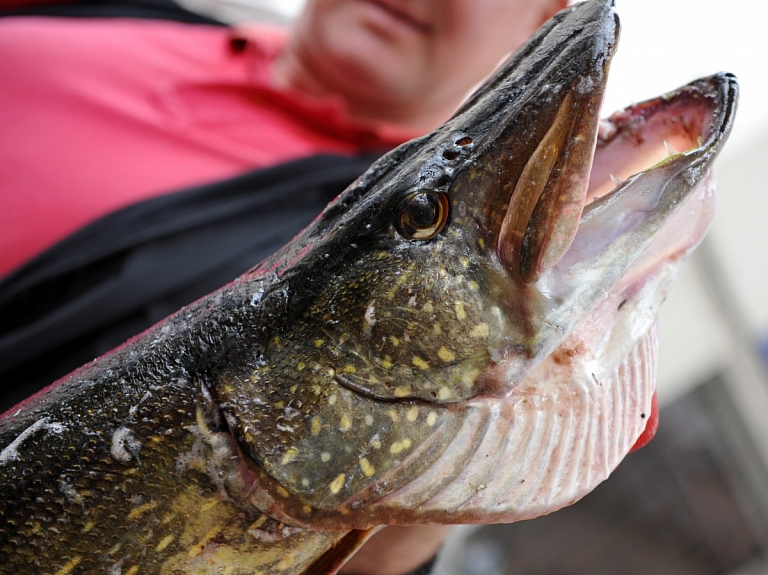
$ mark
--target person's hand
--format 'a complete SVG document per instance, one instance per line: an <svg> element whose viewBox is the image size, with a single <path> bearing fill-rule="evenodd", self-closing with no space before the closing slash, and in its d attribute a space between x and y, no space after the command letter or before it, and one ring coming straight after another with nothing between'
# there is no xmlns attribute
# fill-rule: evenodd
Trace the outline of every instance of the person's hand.
<svg viewBox="0 0 768 575"><path fill-rule="evenodd" d="M450 530L451 526L439 525L423 525L410 527L390 526L375 534L345 566L338 572L343 575L404 575L413 571L427 562L436 554Z"/></svg>

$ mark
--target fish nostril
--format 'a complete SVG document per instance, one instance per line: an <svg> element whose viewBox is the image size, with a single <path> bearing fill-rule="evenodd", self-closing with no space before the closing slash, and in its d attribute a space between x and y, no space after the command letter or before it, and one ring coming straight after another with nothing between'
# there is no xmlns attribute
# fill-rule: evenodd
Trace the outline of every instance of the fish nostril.
<svg viewBox="0 0 768 575"><path fill-rule="evenodd" d="M450 161L455 159L460 155L459 151L452 149L448 149L443 152L443 156L445 159Z"/></svg>
<svg viewBox="0 0 768 575"><path fill-rule="evenodd" d="M436 187L442 187L450 183L451 179L447 174L443 174L445 175L440 176L436 182L435 183Z"/></svg>
<svg viewBox="0 0 768 575"><path fill-rule="evenodd" d="M467 146L473 143L473 141L471 137L465 136L455 142L456 145L463 147Z"/></svg>

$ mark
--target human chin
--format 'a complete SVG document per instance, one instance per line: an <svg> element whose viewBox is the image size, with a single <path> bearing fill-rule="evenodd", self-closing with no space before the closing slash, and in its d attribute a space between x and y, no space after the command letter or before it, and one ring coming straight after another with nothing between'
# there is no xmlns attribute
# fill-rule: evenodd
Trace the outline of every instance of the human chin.
<svg viewBox="0 0 768 575"><path fill-rule="evenodd" d="M338 78L346 81L365 82L371 90L394 90L399 85L407 85L410 78L421 73L420 68L425 50L424 42L419 39L402 34L383 34L379 27L370 25L364 10L350 10L344 17L340 14L333 24L326 27L323 43L329 59L334 62L335 73ZM364 4L362 1L350 4Z"/></svg>

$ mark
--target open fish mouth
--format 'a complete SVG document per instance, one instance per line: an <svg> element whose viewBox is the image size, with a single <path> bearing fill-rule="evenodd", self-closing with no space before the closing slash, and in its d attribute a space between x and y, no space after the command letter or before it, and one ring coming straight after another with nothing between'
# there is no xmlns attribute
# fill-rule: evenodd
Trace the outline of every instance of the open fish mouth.
<svg viewBox="0 0 768 575"><path fill-rule="evenodd" d="M537 292L539 302L535 343L521 356L500 350L478 396L452 409L451 414L461 421L453 443L433 465L414 480L381 500L382 505L399 509L407 500L413 512L398 513L399 522L509 522L535 517L574 503L606 478L635 445L653 415L658 343L655 325L657 312L687 255L703 239L714 214L716 195L709 167L731 129L737 90L735 80L729 73L698 80L668 94L618 111L598 125L594 159L578 228L566 252L531 284L519 283ZM521 380L521 362L533 366Z"/></svg>
<svg viewBox="0 0 768 575"><path fill-rule="evenodd" d="M236 423L235 434L258 465L259 507L285 523L319 529L362 528L384 524L510 522L552 512L581 498L612 472L643 432L652 413L657 355L655 317L686 255L700 242L712 218L715 197L709 170L732 128L738 89L734 76L722 72L600 120L600 107L620 26L611 0L591 0L565 10L548 22L441 128L386 155L344 193L295 242L258 269L276 273L297 292L319 294L290 301L303 313L302 331L281 333L281 340L310 339L299 373L289 399L275 404L274 371L256 370L251 377L259 386L219 394L217 400L231 420L281 421L303 434L289 445L279 428L258 436L253 425ZM259 361L279 365L287 352L275 343ZM315 407L309 420L283 406L299 400ZM292 272L299 264L316 262L310 282Z"/></svg>

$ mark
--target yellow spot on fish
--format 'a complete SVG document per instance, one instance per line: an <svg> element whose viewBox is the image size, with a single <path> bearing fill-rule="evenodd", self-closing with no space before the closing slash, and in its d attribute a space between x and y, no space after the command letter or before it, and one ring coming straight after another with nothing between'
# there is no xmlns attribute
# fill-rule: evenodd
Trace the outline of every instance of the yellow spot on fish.
<svg viewBox="0 0 768 575"><path fill-rule="evenodd" d="M478 291L480 287L479 283L478 282L474 280L470 280L468 283L470 289L474 291Z"/></svg>
<svg viewBox="0 0 768 575"><path fill-rule="evenodd" d="M311 431L312 435L317 435L320 433L321 429L321 422L319 417L318 416L314 416L311 421Z"/></svg>
<svg viewBox="0 0 768 575"><path fill-rule="evenodd" d="M490 332L489 327L487 323L483 322L475 326L470 332L470 336L474 338L484 338L488 337Z"/></svg>
<svg viewBox="0 0 768 575"><path fill-rule="evenodd" d="M392 336L389 337L389 339L393 346L397 347L400 345L400 341L397 337L392 335Z"/></svg>
<svg viewBox="0 0 768 575"><path fill-rule="evenodd" d="M360 460L360 465L361 469L366 477L372 477L375 473L375 469L371 463L365 457Z"/></svg>
<svg viewBox="0 0 768 575"><path fill-rule="evenodd" d="M440 325L439 323L435 323L434 325L433 323L433 331L436 335L440 335L442 330Z"/></svg>
<svg viewBox="0 0 768 575"><path fill-rule="evenodd" d="M155 549L156 552L161 552L165 549L172 543L174 539L174 535L168 535L161 540L158 544Z"/></svg>
<svg viewBox="0 0 768 575"><path fill-rule="evenodd" d="M400 416L397 411L393 410L395 409L391 409L387 411L387 415L391 418L391 420L395 423L399 422L400 418Z"/></svg>
<svg viewBox="0 0 768 575"><path fill-rule="evenodd" d="M290 392L291 394L295 394L296 391L298 386L296 385L292 385L290 388Z"/></svg>
<svg viewBox="0 0 768 575"><path fill-rule="evenodd" d="M374 421L373 416L369 414L367 414L364 419L366 425L370 426L373 425Z"/></svg>
<svg viewBox="0 0 768 575"><path fill-rule="evenodd" d="M339 474L331 483L329 486L331 491L334 495L339 493L344 484L345 478L345 474Z"/></svg>
<svg viewBox="0 0 768 575"><path fill-rule="evenodd" d="M477 243L480 248L484 248L485 246L485 242L483 238L478 238Z"/></svg>
<svg viewBox="0 0 768 575"><path fill-rule="evenodd" d="M392 358L388 355L387 355L382 359L381 364L384 369L390 369L393 365Z"/></svg>
<svg viewBox="0 0 768 575"><path fill-rule="evenodd" d="M329 368L326 372L329 378L334 378L336 373L334 369L333 368Z"/></svg>
<svg viewBox="0 0 768 575"><path fill-rule="evenodd" d="M434 307L432 303L428 301L422 306L422 310L427 313L431 313L434 311Z"/></svg>
<svg viewBox="0 0 768 575"><path fill-rule="evenodd" d="M356 369L352 364L348 364L344 366L343 370L345 373L349 373L352 374L356 373Z"/></svg>
<svg viewBox="0 0 768 575"><path fill-rule="evenodd" d="M84 534L89 532L96 524L96 522L92 521L88 521L84 526L80 532Z"/></svg>
<svg viewBox="0 0 768 575"><path fill-rule="evenodd" d="M412 443L410 439L406 438L402 440L402 443L403 449L408 449L411 447Z"/></svg>
<svg viewBox="0 0 768 575"><path fill-rule="evenodd" d="M284 487L278 485L277 490L277 491L280 496L284 498L288 498L290 494L289 493Z"/></svg>
<svg viewBox="0 0 768 575"><path fill-rule="evenodd" d="M310 387L310 391L316 396L320 394L322 390L322 387L318 385L313 385Z"/></svg>
<svg viewBox="0 0 768 575"><path fill-rule="evenodd" d="M426 421L428 426L433 427L436 422L437 418L437 414L434 412L430 412L427 417Z"/></svg>
<svg viewBox="0 0 768 575"><path fill-rule="evenodd" d="M442 346L438 351L438 355L441 360L447 363L455 361L455 354L444 346Z"/></svg>
<svg viewBox="0 0 768 575"><path fill-rule="evenodd" d="M332 406L336 404L337 400L337 398L336 394L333 394L328 397L328 404Z"/></svg>
<svg viewBox="0 0 768 575"><path fill-rule="evenodd" d="M302 362L299 362L296 367L297 371L302 371L306 368L306 364Z"/></svg>
<svg viewBox="0 0 768 575"><path fill-rule="evenodd" d="M461 257L460 260L460 262L464 268L468 268L470 263L469 259L465 257Z"/></svg>
<svg viewBox="0 0 768 575"><path fill-rule="evenodd" d="M67 575L82 561L82 556L78 555L71 559L58 570L55 575Z"/></svg>
<svg viewBox="0 0 768 575"><path fill-rule="evenodd" d="M346 414L345 414L341 416L340 426L340 430L343 431L347 431L351 428L352 424L351 418Z"/></svg>
<svg viewBox="0 0 768 575"><path fill-rule="evenodd" d="M457 319L461 321L465 320L467 316L464 306L463 302L457 300L454 305Z"/></svg>
<svg viewBox="0 0 768 575"><path fill-rule="evenodd" d="M169 523L176 517L176 513L172 512L167 514L162 518L161 523L163 525L165 525Z"/></svg>
<svg viewBox="0 0 768 575"><path fill-rule="evenodd" d="M281 465L286 465L295 460L298 454L298 449L291 447L286 450L281 460Z"/></svg>
<svg viewBox="0 0 768 575"><path fill-rule="evenodd" d="M394 396L398 398L406 397L410 394L410 390L408 387L404 386L399 386L395 388L394 392Z"/></svg>
<svg viewBox="0 0 768 575"><path fill-rule="evenodd" d="M107 553L108 556L114 555L116 553L122 548L122 543L118 542L109 549Z"/></svg>
<svg viewBox="0 0 768 575"><path fill-rule="evenodd" d="M314 346L317 348L319 348L323 346L325 342L324 339L319 338L314 340Z"/></svg>
<svg viewBox="0 0 768 575"><path fill-rule="evenodd" d="M261 526L265 524L267 520L267 516L265 515L261 515L248 529L248 531L254 530L258 530Z"/></svg>
<svg viewBox="0 0 768 575"><path fill-rule="evenodd" d="M376 449L380 449L382 445L380 440L375 440L370 444Z"/></svg>
<svg viewBox="0 0 768 575"><path fill-rule="evenodd" d="M261 378L260 372L257 371L252 373L249 378L252 383L257 384L260 382Z"/></svg>
<svg viewBox="0 0 768 575"><path fill-rule="evenodd" d="M274 405L275 408L281 409L285 407L285 404L283 400L276 402Z"/></svg>
<svg viewBox="0 0 768 575"><path fill-rule="evenodd" d="M422 370L426 370L430 369L429 363L421 358L417 356L414 356L412 360L413 365Z"/></svg>
<svg viewBox="0 0 768 575"><path fill-rule="evenodd" d="M203 536L198 542L198 543L190 547L188 551L188 556L191 558L197 557L201 552L208 542L216 536L220 530L220 526L215 526L206 533Z"/></svg>
<svg viewBox="0 0 768 575"><path fill-rule="evenodd" d="M406 416L407 421L411 422L415 422L418 417L419 410L418 407L414 406L407 411Z"/></svg>
<svg viewBox="0 0 768 575"><path fill-rule="evenodd" d="M449 388L445 386L441 386L438 391L438 399L442 400L446 400L452 397L452 393L450 389Z"/></svg>
<svg viewBox="0 0 768 575"><path fill-rule="evenodd" d="M133 521L140 517L143 514L154 509L157 505L157 501L150 501L131 510L127 517L128 521Z"/></svg>
<svg viewBox="0 0 768 575"><path fill-rule="evenodd" d="M403 451L403 447L402 443L398 441L393 443L390 448L390 452L395 455L398 454Z"/></svg>
<svg viewBox="0 0 768 575"><path fill-rule="evenodd" d="M344 333L339 337L338 343L341 344L342 344L348 340L350 334Z"/></svg>
<svg viewBox="0 0 768 575"><path fill-rule="evenodd" d="M289 568L293 565L294 561L293 557L289 555L285 557L278 562L276 566L278 570L285 570Z"/></svg>
<svg viewBox="0 0 768 575"><path fill-rule="evenodd" d="M127 571L126 571L125 575L135 575L137 574L139 570L139 566L135 565L134 565Z"/></svg>
<svg viewBox="0 0 768 575"><path fill-rule="evenodd" d="M480 371L476 369L472 369L465 372L463 377L462 382L464 386L469 387L473 386L478 375L479 375Z"/></svg>
<svg viewBox="0 0 768 575"><path fill-rule="evenodd" d="M326 452L322 452L324 453L321 453L321 459L323 462L327 462L330 461L331 457L330 453Z"/></svg>
<svg viewBox="0 0 768 575"><path fill-rule="evenodd" d="M305 505L302 507L302 511L306 514L310 514L313 510L312 507L308 506L309 505Z"/></svg>
<svg viewBox="0 0 768 575"><path fill-rule="evenodd" d="M308 487L310 484L309 480L305 478L303 479L302 479L301 483L303 487Z"/></svg>

